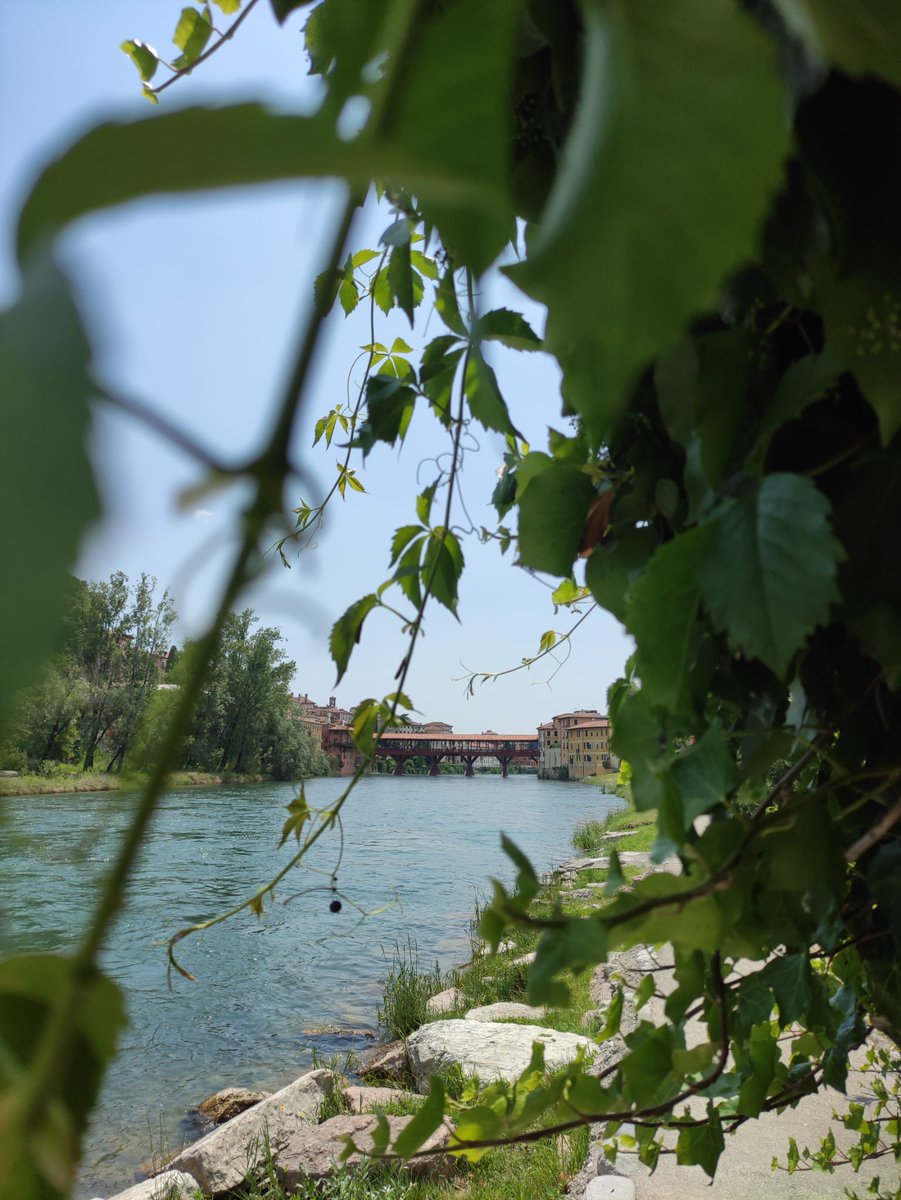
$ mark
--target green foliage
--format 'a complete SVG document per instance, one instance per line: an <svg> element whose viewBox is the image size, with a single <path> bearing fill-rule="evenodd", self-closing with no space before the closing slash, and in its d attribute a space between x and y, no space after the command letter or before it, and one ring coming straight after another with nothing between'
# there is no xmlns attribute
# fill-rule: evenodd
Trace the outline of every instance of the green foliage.
<svg viewBox="0 0 901 1200"><path fill-rule="evenodd" d="M869 1016L901 1042L898 780L901 769L901 496L899 356L901 352L901 175L891 151L901 135L897 16L885 0L853 6L785 0L756 4L509 0L397 5L320 0L305 26L312 71L322 77L323 105L310 117L285 116L251 103L97 125L47 167L25 201L17 235L24 296L0 323L0 367L16 406L6 512L31 506L2 542L7 559L25 563L35 591L6 596L3 695L39 681L39 662L58 642L61 581L96 502L84 454L91 351L65 282L47 266L47 245L77 218L143 197L304 177L345 179L349 199L317 284L299 363L308 363L328 310L405 313L429 302L445 328L419 349L369 339L358 400L321 417L316 440L347 439L329 494L295 508L297 538L315 528L332 496L364 491L351 456L402 442L412 420L431 419L440 465L391 541L389 575L339 618L330 645L340 677L374 609L401 621L410 638L391 695L360 706L353 736L370 759L380 731L401 720L407 673L430 597L456 613L464 559L453 505L468 421L505 436L504 470L493 497L500 520L518 517L519 564L562 578L555 604L584 596L574 572L583 556L591 597L627 625L637 652L609 698L616 752L629 763L635 807L658 818L654 856L679 855L681 875L656 874L627 887L616 868L610 896L589 916L542 906L535 872L511 842L515 887L497 884L481 928L494 945L512 928L539 939L528 994L560 1003L575 973L636 942L672 942L678 983L663 1026L644 1020L627 1036L624 1059L600 1081L577 1063L548 1080L539 1054L522 1079L452 1101L434 1092L420 1133L443 1107L457 1114L458 1150L477 1161L490 1141L567 1127L573 1110L615 1126L634 1120L640 1161L655 1165L664 1127L690 1096L707 1105L705 1118L680 1123L676 1156L713 1174L727 1133L757 1113L780 1110L823 1081L840 1086ZM230 614L281 504L289 432L308 378L304 367L284 397L272 443L246 469L255 497L243 515L241 546L211 631L186 656L183 688L158 743L174 764L196 700L199 721L186 752L242 766L264 761L267 732L286 739L277 700L286 670L273 634ZM76 1035L38 1017L29 1113L45 1141L16 1143L25 1175L63 1190L83 1111L59 1106L50 1067ZM489 343L556 356L570 433L551 429L547 453L523 446L487 356ZM516 218L528 222L520 261L506 273L549 310L543 340L511 309L478 312L479 278L517 236ZM189 7L177 18L175 75L154 90L156 52L137 39L124 44L152 97L215 50L208 9ZM88 975L154 807L159 777L148 789L83 953ZM355 206L374 179L392 212L378 251L348 244ZM397 1029L417 1022L422 989L414 962L396 963ZM300 856L337 822L348 791L327 814L288 813ZM353 96L370 104L362 131L342 141L336 120ZM703 1046L686 1050L686 1015L694 1010L708 1030ZM81 737L88 757L108 712L98 702ZM75 980L62 979L77 1031L87 1011ZM776 1055L776 1029L799 1026L789 1064ZM46 709L65 714L59 675L46 677ZM59 746L68 733L30 724L33 745ZM506 548L515 537L507 525L483 533ZM296 5L278 0L272 11L281 22ZM753 964L742 979L731 972L738 958Z"/></svg>

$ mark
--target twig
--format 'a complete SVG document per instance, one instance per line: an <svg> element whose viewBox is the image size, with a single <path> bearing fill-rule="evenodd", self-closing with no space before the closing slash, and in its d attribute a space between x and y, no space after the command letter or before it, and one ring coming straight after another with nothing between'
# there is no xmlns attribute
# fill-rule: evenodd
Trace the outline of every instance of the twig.
<svg viewBox="0 0 901 1200"><path fill-rule="evenodd" d="M171 68L174 72L170 78L155 88L148 85L148 91L157 96L181 78L188 75L197 67L206 61L234 36L238 29L258 2L258 0L249 0L246 6L230 27L212 44L188 67L181 69Z"/></svg>
<svg viewBox="0 0 901 1200"><path fill-rule="evenodd" d="M870 830L865 833L850 847L845 851L845 859L849 862L857 861L862 856L888 833L891 828L901 819L901 799L899 799Z"/></svg>
<svg viewBox="0 0 901 1200"><path fill-rule="evenodd" d="M240 473L240 469L227 466L191 435L137 399L113 392L102 386L95 386L95 391L99 398L105 401L115 408L138 420L152 430L214 472L224 475Z"/></svg>

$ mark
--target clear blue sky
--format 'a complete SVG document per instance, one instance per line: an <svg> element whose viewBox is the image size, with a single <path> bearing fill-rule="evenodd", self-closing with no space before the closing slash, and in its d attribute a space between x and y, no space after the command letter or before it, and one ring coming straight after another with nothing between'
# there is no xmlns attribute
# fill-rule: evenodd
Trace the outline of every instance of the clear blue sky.
<svg viewBox="0 0 901 1200"><path fill-rule="evenodd" d="M99 344L103 378L177 420L225 458L239 458L263 439L341 191L337 184L287 185L144 203L82 222L63 240L63 258L77 282ZM547 662L464 695L465 668L502 671L535 652L542 631L569 627L573 615L553 612L548 585L513 567L495 548L468 538L459 623L433 605L407 688L425 718L449 720L458 731L525 731L568 707L605 707L606 687L620 672L630 644L613 618L597 612L582 628L570 659L548 686ZM33 0L28 4L0 0L4 33L0 50L0 301L9 302L17 286L11 251L11 227L29 181L52 153L97 118L147 112L134 67L117 48L124 38L141 37L166 54L180 7L178 0ZM406 645L393 618L376 613L338 691L326 643L331 622L353 601L386 578L391 532L412 519L417 477L428 483L428 460L444 448L438 423L421 411L401 452L377 447L360 473L368 492L334 506L314 551L295 561L291 572L276 566L247 598L265 623L280 626L297 667L296 689L351 707L359 698L388 692ZM179 635L198 633L207 619L228 554L238 498L224 492L178 507L179 493L200 479L190 459L122 417L98 410L91 451L102 482L107 516L86 540L75 573L97 580L120 568L133 578L146 570L172 589L181 618ZM262 3L229 46L161 97L162 106L262 98L296 111L316 104L316 86L306 73L299 13L280 29ZM310 500L330 485L337 455L310 449L313 420L345 397L359 347L369 339L364 313L332 316L296 451L309 477L300 490ZM555 364L543 356L521 356L501 349L494 359L517 425L537 448L544 448L548 423L562 428ZM478 451L467 454L463 477L466 502L474 524L493 524L489 501L502 451L500 437L478 432ZM484 302L519 307L541 331L543 316L498 278L486 282ZM379 340L403 336L417 349L435 329L380 317ZM374 245L389 216L371 206L359 244Z"/></svg>

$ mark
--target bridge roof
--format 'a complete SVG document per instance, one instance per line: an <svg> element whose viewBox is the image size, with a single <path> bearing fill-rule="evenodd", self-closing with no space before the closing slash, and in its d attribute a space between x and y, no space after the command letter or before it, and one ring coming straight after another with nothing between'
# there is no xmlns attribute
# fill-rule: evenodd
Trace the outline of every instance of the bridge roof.
<svg viewBox="0 0 901 1200"><path fill-rule="evenodd" d="M537 741L537 732L515 733L467 734L463 733L416 733L406 732L400 729L384 732L381 739L382 742L394 738L417 741L464 742L468 743L479 742L493 743L500 741Z"/></svg>

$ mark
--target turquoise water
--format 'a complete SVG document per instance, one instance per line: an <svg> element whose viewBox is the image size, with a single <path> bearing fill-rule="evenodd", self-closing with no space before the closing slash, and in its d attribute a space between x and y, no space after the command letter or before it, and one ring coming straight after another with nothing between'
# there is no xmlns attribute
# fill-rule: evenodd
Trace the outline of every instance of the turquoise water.
<svg viewBox="0 0 901 1200"><path fill-rule="evenodd" d="M451 965L468 957L468 924L475 894L486 891L490 875L510 880L513 873L499 846L499 831L507 832L543 870L573 853L569 838L574 823L618 803L582 785L537 780L534 776L371 777L363 780L344 810L345 847L337 883L347 898L340 914L330 913L327 880L338 850L337 837L318 848L312 863L326 873L293 872L261 920L245 914L181 943L181 959L198 982L176 978L167 986L164 941L178 929L217 914L247 896L286 861L288 849L276 850L292 784L187 789L168 794L130 886L129 899L105 951L104 966L125 990L130 1020L91 1129L78 1192L79 1196L108 1195L132 1183L140 1162L161 1148L177 1148L198 1130L187 1112L207 1095L229 1084L273 1088L290 1081L320 1055L364 1046L363 1039L306 1032L322 1026L374 1030L384 949L412 937L425 964ZM0 951L69 950L93 903L98 885L128 820L131 801L117 792L14 798L4 801L0 838ZM323 778L307 784L307 798L314 807L326 807L340 794L344 781Z"/></svg>

